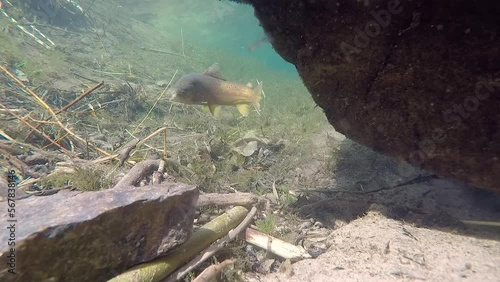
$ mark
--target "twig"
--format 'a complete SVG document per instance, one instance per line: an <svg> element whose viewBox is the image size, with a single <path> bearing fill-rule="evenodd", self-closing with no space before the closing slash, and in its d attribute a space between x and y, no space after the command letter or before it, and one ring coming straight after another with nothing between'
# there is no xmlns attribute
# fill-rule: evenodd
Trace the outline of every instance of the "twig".
<svg viewBox="0 0 500 282"><path fill-rule="evenodd" d="M163 180L163 173L165 168L165 164L166 164L164 160L160 160L159 166L157 170L153 172L152 180L152 184L160 184Z"/></svg>
<svg viewBox="0 0 500 282"><path fill-rule="evenodd" d="M223 238L217 243L211 246L207 249L201 254L191 261L186 265L179 269L170 276L165 282L173 282L179 280L192 270L198 266L206 260L214 255L223 248L247 227L252 221L257 209L253 207L242 222L234 229L232 230Z"/></svg>
<svg viewBox="0 0 500 282"><path fill-rule="evenodd" d="M64 152L69 155L73 157L77 157L77 156L68 150L63 147L51 138L44 133L37 129L32 125L26 121L21 117L9 110L4 104L0 102L0 107L4 108L7 112L15 117L20 121L25 124L33 130L45 138L50 142L61 149Z"/></svg>
<svg viewBox="0 0 500 282"><path fill-rule="evenodd" d="M259 199L257 196L251 193L231 193L227 194L215 193L208 193L206 194L201 194L199 197L197 206L202 207L210 205L223 206L231 206L231 205L248 207L257 204Z"/></svg>
<svg viewBox="0 0 500 282"><path fill-rule="evenodd" d="M277 182L273 181L272 186L272 188L273 194L276 199L279 205L280 200L276 187L275 183Z"/></svg>
<svg viewBox="0 0 500 282"><path fill-rule="evenodd" d="M372 194L384 191L392 190L398 188L423 182L435 179L439 179L438 175L433 174L429 175L420 176L415 178L398 184L393 186L386 186L372 190L366 191L344 190L330 190L326 189L322 190L323 189L307 190L301 190L298 192L309 193L322 193L326 194L341 193L351 194L364 195Z"/></svg>
<svg viewBox="0 0 500 282"><path fill-rule="evenodd" d="M155 49L143 47L140 47L140 49L148 51L151 51L161 53L173 55L182 57L187 58L188 58L187 56L180 54L168 51Z"/></svg>
<svg viewBox="0 0 500 282"><path fill-rule="evenodd" d="M147 147L156 151L157 149L153 147L146 144L144 143L147 141L157 135L165 131L166 131L166 127L161 127L163 128L158 129L154 132L149 135L137 143L135 147L136 151L136 152L144 145ZM165 160L166 158L166 134L165 132L164 139L164 150ZM127 130L125 131L130 134L132 137L138 139L133 134ZM134 154L129 154L132 155Z"/></svg>
<svg viewBox="0 0 500 282"><path fill-rule="evenodd" d="M181 42L182 46L181 44L182 50L182 56L185 57L184 41L183 34L183 30L181 25L180 31L181 29Z"/></svg>
<svg viewBox="0 0 500 282"><path fill-rule="evenodd" d="M81 106L74 110L74 112L79 114L82 113L90 111L95 111L95 109L94 107L90 108L90 103L94 102L94 100L93 100L88 104L84 105ZM109 101L101 103L99 103L99 107L96 109L104 109L107 105L121 102L126 101L126 99L117 99L115 100ZM81 110L83 107L87 107L85 109ZM112 92L107 92L110 93ZM75 112L78 111L80 112ZM79 111L80 110L82 111Z"/></svg>
<svg viewBox="0 0 500 282"><path fill-rule="evenodd" d="M99 83L90 88L81 95L75 99L67 105L61 109L54 113L57 115L61 113L62 112L64 112L79 101L91 93L95 90L100 87L105 83L103 82L99 82ZM25 139L26 140L28 140L31 136L33 131L29 133ZM45 122L50 120L53 117L51 116L50 116L45 119ZM37 125L36 128L38 129L40 125Z"/></svg>
<svg viewBox="0 0 500 282"><path fill-rule="evenodd" d="M166 130L166 127L161 127L163 128L158 129L154 132L149 135L139 142L137 144L137 148L139 148L146 142L153 137L161 133L165 130Z"/></svg>
<svg viewBox="0 0 500 282"><path fill-rule="evenodd" d="M156 170L158 170L160 164L160 160L147 160L140 162L133 167L114 187L135 186L140 180L146 176L152 174Z"/></svg>
<svg viewBox="0 0 500 282"><path fill-rule="evenodd" d="M4 71L7 75L8 76L18 84L22 89L35 98L36 101L42 106L49 111L49 113L53 116L56 121L62 125L62 124L50 106L44 102L41 98L30 89L23 84L25 83L22 82L15 76L4 67L0 65L0 69ZM60 126L63 127L64 129L64 126Z"/></svg>
<svg viewBox="0 0 500 282"><path fill-rule="evenodd" d="M1 129L0 130L0 137L2 137L7 140L10 141L16 142L16 141ZM12 112L14 112L13 110Z"/></svg>
<svg viewBox="0 0 500 282"><path fill-rule="evenodd" d="M292 261L296 261L307 258L312 258L312 256L305 250L302 247L294 245L279 239L270 236L266 234L262 233L250 228L246 228L246 241L251 244L261 248L278 256Z"/></svg>
<svg viewBox="0 0 500 282"><path fill-rule="evenodd" d="M72 71L72 73L76 76L81 78L95 83L99 83L99 81L86 77L77 73L78 72Z"/></svg>
<svg viewBox="0 0 500 282"><path fill-rule="evenodd" d="M157 149L147 144L143 143L142 143L137 146L136 144L136 150L130 155L133 156L134 154L134 153L139 151L143 149L138 148L140 147L139 146L143 146L143 145L150 149L157 150ZM125 130L131 137L135 139L139 139L139 138L126 129Z"/></svg>
<svg viewBox="0 0 500 282"><path fill-rule="evenodd" d="M122 166L127 159L129 158L130 154L130 153L136 146L139 141L138 139L133 139L123 147L123 148L118 154L119 158L119 162L118 166Z"/></svg>
<svg viewBox="0 0 500 282"><path fill-rule="evenodd" d="M87 96L94 91L99 88L104 84L104 81L101 81L87 90L82 94L67 105L55 113L56 115L67 110L68 109L76 103L82 99Z"/></svg>
<svg viewBox="0 0 500 282"><path fill-rule="evenodd" d="M228 259L218 264L212 265L208 267L199 275L191 282L208 282L215 281L215 280L225 267L234 263L234 261L230 259Z"/></svg>
<svg viewBox="0 0 500 282"><path fill-rule="evenodd" d="M35 93L30 89L23 84L20 80L11 73L4 67L0 65L0 70L2 70L13 80L20 86L28 93L35 98L35 100L49 112L52 116L52 117L62 129L75 138L81 142L85 144L87 141L81 137L77 135L71 130L65 126L63 124L57 116L53 109ZM105 155L109 155L111 154L103 150L92 144L93 147L99 152ZM32 125L28 126L33 129ZM64 149L67 153L69 151ZM58 144L55 141L54 144ZM47 135L43 134L45 138L45 136ZM57 145L61 148L63 147Z"/></svg>
<svg viewBox="0 0 500 282"><path fill-rule="evenodd" d="M117 154L113 154L115 155L111 155L99 158L92 161L92 162L96 164L103 163L108 162L106 161L112 160L119 157L119 155Z"/></svg>
<svg viewBox="0 0 500 282"><path fill-rule="evenodd" d="M164 159L167 159L167 131L166 127L164 127L163 142L164 143L163 154Z"/></svg>
<svg viewBox="0 0 500 282"><path fill-rule="evenodd" d="M39 120L34 118L30 115L27 115L26 118L29 119L34 122L38 123L38 125L34 127L38 128L40 125L41 124L56 124L56 122L43 120Z"/></svg>

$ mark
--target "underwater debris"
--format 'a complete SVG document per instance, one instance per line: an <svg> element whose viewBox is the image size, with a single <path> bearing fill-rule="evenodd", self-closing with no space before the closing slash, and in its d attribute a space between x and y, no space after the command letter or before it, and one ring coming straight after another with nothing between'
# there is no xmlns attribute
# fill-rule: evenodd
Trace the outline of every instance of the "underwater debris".
<svg viewBox="0 0 500 282"><path fill-rule="evenodd" d="M256 136L256 132L252 130L248 132L241 138L235 141L231 146L231 151L235 152L243 156L248 157L252 155L264 146L270 144L270 141L264 138L260 138Z"/></svg>

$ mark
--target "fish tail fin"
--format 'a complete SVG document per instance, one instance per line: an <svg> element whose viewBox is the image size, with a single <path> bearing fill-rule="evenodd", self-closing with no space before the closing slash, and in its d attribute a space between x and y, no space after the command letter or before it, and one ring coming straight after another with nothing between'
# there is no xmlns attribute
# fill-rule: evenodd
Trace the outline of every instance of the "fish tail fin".
<svg viewBox="0 0 500 282"><path fill-rule="evenodd" d="M260 113L260 102L262 98L263 88L263 82L260 82L255 89L255 100L253 103L254 106L258 113Z"/></svg>

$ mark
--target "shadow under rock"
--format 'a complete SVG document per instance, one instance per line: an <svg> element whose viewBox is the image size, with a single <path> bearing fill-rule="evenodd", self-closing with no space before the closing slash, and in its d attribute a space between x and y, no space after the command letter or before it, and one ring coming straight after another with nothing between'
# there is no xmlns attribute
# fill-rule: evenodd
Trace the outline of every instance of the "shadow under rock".
<svg viewBox="0 0 500 282"><path fill-rule="evenodd" d="M500 194L480 189L457 181L442 179L433 174L413 167L408 164L377 153L368 148L345 138L340 144L336 162L331 171L335 178L335 186L304 192L293 206L301 216L314 218L333 228L341 226L345 223L364 215L374 203L384 207L381 212L389 218L396 219L424 227L444 230L474 236L500 240L500 227L496 226L472 225L463 221L475 221L500 222Z"/></svg>

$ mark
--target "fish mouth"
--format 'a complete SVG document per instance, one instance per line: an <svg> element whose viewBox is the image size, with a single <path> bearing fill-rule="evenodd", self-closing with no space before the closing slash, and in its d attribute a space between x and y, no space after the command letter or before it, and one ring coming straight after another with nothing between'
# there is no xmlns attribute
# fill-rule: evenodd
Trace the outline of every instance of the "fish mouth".
<svg viewBox="0 0 500 282"><path fill-rule="evenodd" d="M166 92L168 98L170 101L174 101L178 99L178 97L177 93L176 93L170 89Z"/></svg>
<svg viewBox="0 0 500 282"><path fill-rule="evenodd" d="M190 101L181 95L180 95L177 93L172 93L170 96L169 101L178 103L191 104Z"/></svg>

